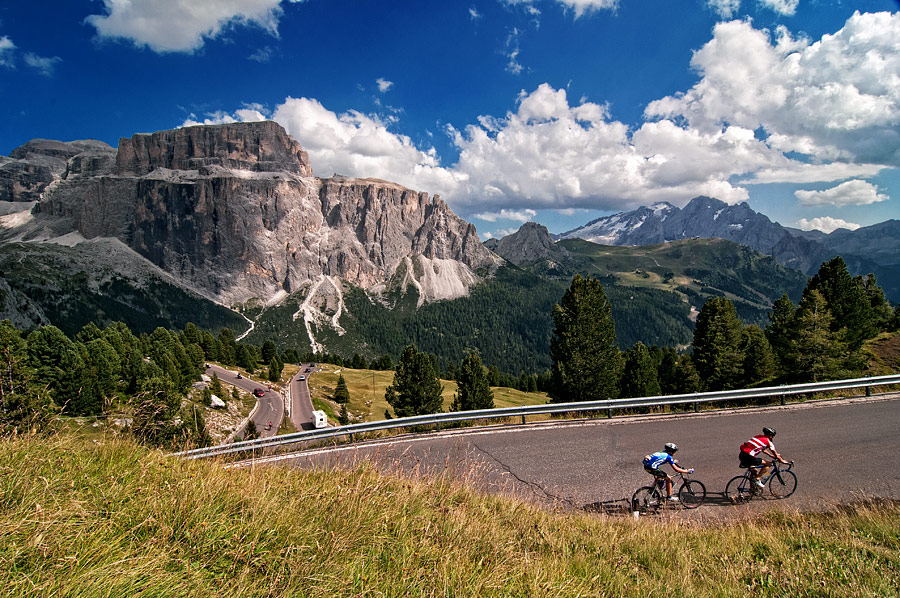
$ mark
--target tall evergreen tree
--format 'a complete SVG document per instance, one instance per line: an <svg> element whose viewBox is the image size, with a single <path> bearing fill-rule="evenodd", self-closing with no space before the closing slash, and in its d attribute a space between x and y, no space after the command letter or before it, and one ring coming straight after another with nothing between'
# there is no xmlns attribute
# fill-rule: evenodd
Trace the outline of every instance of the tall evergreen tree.
<svg viewBox="0 0 900 598"><path fill-rule="evenodd" d="M870 299L866 294L862 277L852 278L842 258L838 256L822 264L818 272L810 280L804 293L815 290L821 294L832 317L831 332L836 332L841 328L847 328L846 339L853 348L857 348L867 339L876 335L878 331L873 314Z"/></svg>
<svg viewBox="0 0 900 598"><path fill-rule="evenodd" d="M58 410L44 386L37 378L35 369L28 364L28 356L26 342L19 330L15 328L9 320L2 320L0 324L0 435L42 428Z"/></svg>
<svg viewBox="0 0 900 598"><path fill-rule="evenodd" d="M396 368L393 383L386 388L385 397L398 417L437 413L442 410L442 387L439 381L431 359L426 353L419 352L415 345L410 345L403 350Z"/></svg>
<svg viewBox="0 0 900 598"><path fill-rule="evenodd" d="M741 351L744 357L743 366L743 386L759 386L774 379L777 373L775 358L771 346L762 329L754 325L744 326L742 334Z"/></svg>
<svg viewBox="0 0 900 598"><path fill-rule="evenodd" d="M784 376L794 334L794 316L796 309L793 303L785 293L774 303L773 308L769 315L769 324L764 331L774 354L778 376Z"/></svg>
<svg viewBox="0 0 900 598"><path fill-rule="evenodd" d="M53 401L62 408L63 412L75 415L91 415L99 413L102 409L102 404L98 404L94 394L87 394L83 396L81 391L84 380L84 362L76 345L59 329L54 326L44 326L32 332L27 336L28 363L35 371L37 379L48 386Z"/></svg>
<svg viewBox="0 0 900 598"><path fill-rule="evenodd" d="M561 300L553 309L554 332L551 339L550 354L552 362L552 382L551 398L556 402L603 400L616 397L618 393L618 379L621 371L622 357L617 345L611 306L598 279L591 277L586 278L576 275Z"/></svg>
<svg viewBox="0 0 900 598"><path fill-rule="evenodd" d="M273 382L277 382L280 380L283 369L283 363L279 359L277 355L273 355L268 365L268 379Z"/></svg>
<svg viewBox="0 0 900 598"><path fill-rule="evenodd" d="M459 391L454 395L454 399L450 411L467 411L494 408L494 399L493 392L488 383L488 375L477 350L472 350L467 353L460 366L456 371L456 379Z"/></svg>
<svg viewBox="0 0 900 598"><path fill-rule="evenodd" d="M681 355L678 360L673 387L673 394L689 394L699 392L701 385L701 380L690 355Z"/></svg>
<svg viewBox="0 0 900 598"><path fill-rule="evenodd" d="M625 353L624 369L621 381L621 394L622 398L656 396L660 394L660 388L657 371L647 347L639 341Z"/></svg>
<svg viewBox="0 0 900 598"><path fill-rule="evenodd" d="M734 388L741 381L741 368L743 360L740 350L740 343L743 326L738 316L734 305L729 299L722 297L711 297L702 307L697 318L693 341L693 362L702 381L705 390L720 390Z"/></svg>
<svg viewBox="0 0 900 598"><path fill-rule="evenodd" d="M678 355L675 349L670 347L664 347L662 350L662 357L658 369L658 376L660 387L660 392L665 395L675 393L678 361Z"/></svg>
<svg viewBox="0 0 900 598"><path fill-rule="evenodd" d="M261 351L261 358L262 362L268 364L275 355L277 355L277 347L275 343L270 340L266 340L262 346Z"/></svg>
<svg viewBox="0 0 900 598"><path fill-rule="evenodd" d="M234 365L236 361L237 344L235 340L234 334L232 330L226 327L221 329L217 338L216 347L216 353L220 362L227 365Z"/></svg>
<svg viewBox="0 0 900 598"><path fill-rule="evenodd" d="M812 382L836 379L843 373L843 365L848 353L848 348L841 337L841 333L832 332L833 316L824 297L818 290L808 290L804 293L795 315L796 325L796 333L789 356L790 373L796 382Z"/></svg>
<svg viewBox="0 0 900 598"><path fill-rule="evenodd" d="M335 401L339 403L344 404L348 403L350 399L349 391L344 378L342 374L339 377L333 397Z"/></svg>

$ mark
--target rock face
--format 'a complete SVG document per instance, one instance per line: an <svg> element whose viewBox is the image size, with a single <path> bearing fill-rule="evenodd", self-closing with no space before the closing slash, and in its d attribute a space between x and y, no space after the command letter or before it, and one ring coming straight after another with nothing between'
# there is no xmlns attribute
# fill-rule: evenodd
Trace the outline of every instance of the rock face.
<svg viewBox="0 0 900 598"><path fill-rule="evenodd" d="M63 176L66 171L69 161L76 158L79 163L86 161L108 160L115 155L115 150L105 143L94 140L67 142L39 139L35 139L13 150L8 158L0 156L0 201L11 202L36 202L48 185Z"/></svg>
<svg viewBox="0 0 900 598"><path fill-rule="evenodd" d="M443 299L463 295L479 278L477 272L494 268L499 259L480 243L473 226L458 218L442 200L378 179L314 178L306 152L274 121L184 128L121 139L114 162L109 154L72 155L59 179L43 193L30 221L7 231L6 237L24 241L50 238L75 231L85 238L113 237L209 298L228 304L255 299L270 302L330 276L367 288L384 288L395 275L420 289L420 300Z"/></svg>
<svg viewBox="0 0 900 598"><path fill-rule="evenodd" d="M555 244L546 227L534 222L524 223L517 232L497 240L493 239L485 243L488 248L518 266L530 265L543 261L555 263L565 259L568 252Z"/></svg>

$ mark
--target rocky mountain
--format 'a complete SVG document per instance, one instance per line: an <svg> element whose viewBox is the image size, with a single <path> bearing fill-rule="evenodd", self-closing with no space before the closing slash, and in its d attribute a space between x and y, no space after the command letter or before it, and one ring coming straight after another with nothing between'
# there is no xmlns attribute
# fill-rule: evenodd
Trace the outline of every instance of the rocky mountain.
<svg viewBox="0 0 900 598"><path fill-rule="evenodd" d="M3 162L13 205L31 208L18 211L8 208L0 219L0 236L4 242L48 242L64 237L72 244L84 239L112 238L202 295L225 305L253 302L272 305L295 291L305 294L308 311L297 317L314 318L319 307L326 308L345 282L377 293L393 285L416 287L421 302L461 296L500 260L480 243L473 226L456 216L441 199L378 179L314 178L306 152L278 124L269 121L191 127L121 138L117 152L96 142L30 142ZM40 173L35 182L16 174L30 170ZM321 290L322 300L308 296ZM39 197L35 204L21 202Z"/></svg>
<svg viewBox="0 0 900 598"><path fill-rule="evenodd" d="M516 233L497 239L490 239L484 243L485 246L517 266L532 265L542 261L547 269L552 270L561 262L566 260L568 252L554 242L546 227L534 222L526 222Z"/></svg>
<svg viewBox="0 0 900 598"><path fill-rule="evenodd" d="M823 262L837 255L842 257L853 275L875 273L886 294L895 302L900 301L900 222L893 220L852 231L840 229L828 235L821 233L807 233L784 227L752 209L745 203L730 205L713 198L701 196L693 199L685 207L680 209L665 202L597 219L583 226L559 235L558 239L579 238L607 245L646 245L691 238L720 238L736 242L776 258L781 264L813 275Z"/></svg>

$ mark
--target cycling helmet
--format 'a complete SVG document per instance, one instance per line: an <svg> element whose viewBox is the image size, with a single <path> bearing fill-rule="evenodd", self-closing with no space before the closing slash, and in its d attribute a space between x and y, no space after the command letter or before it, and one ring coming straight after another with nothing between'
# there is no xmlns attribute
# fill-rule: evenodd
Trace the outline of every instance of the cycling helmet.
<svg viewBox="0 0 900 598"><path fill-rule="evenodd" d="M671 455L672 454L673 454L678 450L677 446L673 443L666 443L664 446L664 451Z"/></svg>
<svg viewBox="0 0 900 598"><path fill-rule="evenodd" d="M772 428L768 427L764 427L763 430L763 434L769 438L774 438L775 434L776 436L776 431Z"/></svg>

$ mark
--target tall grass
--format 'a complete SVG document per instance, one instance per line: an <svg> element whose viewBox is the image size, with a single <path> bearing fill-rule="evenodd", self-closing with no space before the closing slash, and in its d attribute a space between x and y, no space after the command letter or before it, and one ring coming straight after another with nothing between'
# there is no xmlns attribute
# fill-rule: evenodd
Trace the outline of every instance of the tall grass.
<svg viewBox="0 0 900 598"><path fill-rule="evenodd" d="M481 494L448 476L419 480L381 474L364 464L349 471L304 471L273 467L224 470L219 463L179 461L112 437L98 443L65 437L0 440L0 594L7 596L574 596L748 596L897 596L900 591L900 505L873 504L816 515L771 514L750 522L709 525L608 518L581 513L545 511L520 500Z"/></svg>

